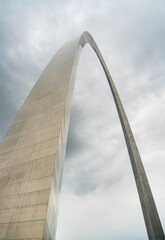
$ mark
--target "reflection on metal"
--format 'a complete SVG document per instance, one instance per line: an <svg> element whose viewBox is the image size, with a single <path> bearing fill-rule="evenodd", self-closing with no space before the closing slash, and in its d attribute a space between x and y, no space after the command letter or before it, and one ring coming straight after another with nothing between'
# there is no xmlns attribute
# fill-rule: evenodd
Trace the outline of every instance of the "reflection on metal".
<svg viewBox="0 0 165 240"><path fill-rule="evenodd" d="M88 43L92 46L101 63L105 73L114 98L124 134L135 178L144 217L149 239L153 240L157 239L165 239L163 231L154 201L135 141L118 94L103 58L94 40L88 32L84 32L81 37L74 41L66 44L60 49L48 65L33 88L12 124L0 146L0 217L0 239L55 239L59 193L61 184L62 164L64 158L65 152L70 110L70 106L74 85L74 78L80 53L85 44Z"/></svg>

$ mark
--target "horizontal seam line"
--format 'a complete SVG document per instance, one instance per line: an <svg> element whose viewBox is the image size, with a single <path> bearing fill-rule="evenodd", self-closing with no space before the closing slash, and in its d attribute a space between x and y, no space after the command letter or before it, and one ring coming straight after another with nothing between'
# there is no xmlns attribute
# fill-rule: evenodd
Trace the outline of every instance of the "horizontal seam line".
<svg viewBox="0 0 165 240"><path fill-rule="evenodd" d="M36 192L49 189L52 187L48 188L47 188L39 190L29 192L25 192L20 194L19 193L15 195L8 196L0 197L0 199L8 197L12 197L21 195L29 193Z"/></svg>

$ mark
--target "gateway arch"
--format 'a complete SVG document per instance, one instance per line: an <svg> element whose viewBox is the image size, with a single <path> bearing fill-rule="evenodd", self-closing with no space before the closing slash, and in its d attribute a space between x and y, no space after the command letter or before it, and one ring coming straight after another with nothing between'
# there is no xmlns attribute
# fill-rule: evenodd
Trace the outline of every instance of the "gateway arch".
<svg viewBox="0 0 165 240"><path fill-rule="evenodd" d="M163 240L165 237L154 201L146 175L131 129L117 91L111 77L103 58L93 38L88 32L84 32L78 39L67 43L59 50L43 72L28 96L4 138L0 146L0 239L38 239L50 240L55 239L59 195L61 183L62 167L65 154L66 145L70 112L70 107L74 86L76 69L81 51L85 44L89 43L98 57L106 75L117 109L129 154L141 205L149 240Z"/></svg>

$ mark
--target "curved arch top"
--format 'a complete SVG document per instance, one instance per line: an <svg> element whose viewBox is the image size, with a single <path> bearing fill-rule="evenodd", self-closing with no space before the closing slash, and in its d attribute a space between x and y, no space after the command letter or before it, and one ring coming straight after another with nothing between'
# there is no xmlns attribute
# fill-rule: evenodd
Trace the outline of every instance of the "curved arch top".
<svg viewBox="0 0 165 240"><path fill-rule="evenodd" d="M77 41L74 46L76 47L75 55L72 56L74 60L73 65L72 74L75 75L75 69L76 71L75 65L77 65L79 56L82 48L84 47L86 43L89 43L95 52L103 68L109 84L116 106L120 120L128 150L133 171L140 200L146 227L149 239L165 239L164 233L161 224L158 214L150 188L147 178L136 144L134 137L132 132L126 115L120 99L117 91L108 69L104 60L92 36L88 32L84 32ZM74 54L74 50L71 52Z"/></svg>
<svg viewBox="0 0 165 240"><path fill-rule="evenodd" d="M80 37L73 41L66 43L56 54L47 66L43 72L28 96L8 131L0 146L0 180L0 191L1 195L0 202L0 207L5 215L0 223L0 239L55 239L55 224L57 220L59 193L61 184L62 168L62 164L65 153L69 120L70 112L70 105L73 93L76 70L81 51L87 42L94 50L103 68L109 84L116 106L125 138L135 179L148 235L150 240L161 240L165 239L163 230L146 175L133 135L127 118L117 91L104 60L93 38L88 32L84 32Z"/></svg>

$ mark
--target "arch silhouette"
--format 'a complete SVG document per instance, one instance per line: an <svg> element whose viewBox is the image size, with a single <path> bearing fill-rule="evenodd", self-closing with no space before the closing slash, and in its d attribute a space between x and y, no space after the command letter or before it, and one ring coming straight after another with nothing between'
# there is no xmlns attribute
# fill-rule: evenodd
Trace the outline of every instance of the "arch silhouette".
<svg viewBox="0 0 165 240"><path fill-rule="evenodd" d="M125 138L135 179L148 235L150 240L161 240L165 238L159 217L145 172L134 138L124 110L118 94L107 67L101 54L93 38L88 32L84 32L79 38L64 45L56 54L47 66L41 75L25 101L9 129L0 146L0 207L1 211L0 226L0 239L39 239L50 240L55 239L59 195L61 183L62 169L62 164L65 154L67 136L70 112L70 105L73 92L76 70L81 51L85 44L89 43L94 50L101 63L108 81L116 106Z"/></svg>

